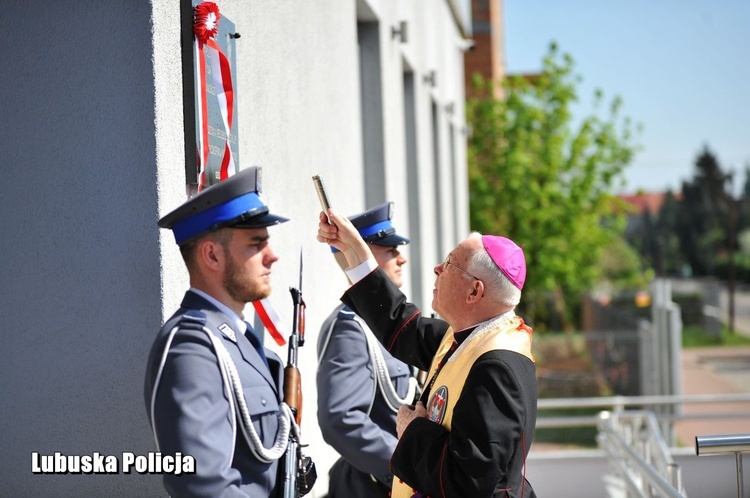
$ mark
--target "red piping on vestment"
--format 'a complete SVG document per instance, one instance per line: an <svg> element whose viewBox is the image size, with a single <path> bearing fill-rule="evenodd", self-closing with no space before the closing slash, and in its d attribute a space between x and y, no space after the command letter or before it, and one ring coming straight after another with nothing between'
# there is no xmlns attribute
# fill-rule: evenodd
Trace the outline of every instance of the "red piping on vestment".
<svg viewBox="0 0 750 498"><path fill-rule="evenodd" d="M444 446L443 452L441 457L440 468L440 475L439 479L442 496L445 497L446 495L445 491L444 491L442 475L443 475L443 465L444 461L445 453L447 449L447 441Z"/></svg>
<svg viewBox="0 0 750 498"><path fill-rule="evenodd" d="M526 481L525 477L526 463L526 455L527 457L525 442L525 434L526 433L522 432L522 451L524 452L524 456L522 476L523 480L522 483L521 494L521 498L525 497L525 485Z"/></svg>
<svg viewBox="0 0 750 498"><path fill-rule="evenodd" d="M390 354L391 349L393 346L398 336L405 327L416 317L421 314L421 311L417 311L406 321L404 323L401 327L396 333L389 346L388 347L388 351Z"/></svg>

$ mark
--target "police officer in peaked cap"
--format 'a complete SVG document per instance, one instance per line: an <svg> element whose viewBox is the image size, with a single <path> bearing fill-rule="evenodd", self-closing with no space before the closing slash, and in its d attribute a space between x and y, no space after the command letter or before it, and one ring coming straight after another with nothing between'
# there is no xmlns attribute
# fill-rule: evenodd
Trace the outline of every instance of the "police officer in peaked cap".
<svg viewBox="0 0 750 498"><path fill-rule="evenodd" d="M393 357L377 340L364 322L347 305L339 304L323 323L318 340L319 369L317 374L318 420L324 438L342 457L331 467L328 497L384 498L389 496L392 478L389 461L398 441L396 433L396 416L399 406L414 402L417 383L409 366ZM398 288L402 285L402 266L407 262L397 248L409 243L409 239L397 233L392 223L393 203L387 202L348 218L368 244L379 266ZM342 270L347 269L346 258L332 246L333 253Z"/></svg>
<svg viewBox="0 0 750 498"><path fill-rule="evenodd" d="M269 227L289 220L271 213L261 198L261 167L251 167L201 192L158 221L160 227L172 230L190 275L190 289L186 292L180 307L157 334L148 359L145 381L145 403L158 450L164 455L192 455L195 459L195 473L177 475L165 473L162 480L170 496L242 496L263 498L280 496L283 485L278 463L288 438L279 422L286 412L283 408L283 363L277 355L264 347L255 331L243 318L244 304L265 298L270 294L272 266L278 259L269 242ZM244 417L236 414L244 404L247 409Z"/></svg>
<svg viewBox="0 0 750 498"><path fill-rule="evenodd" d="M222 228L264 228L288 221L289 219L269 213L269 207L261 201L261 167L255 166L244 170L224 181L210 187L186 202L159 220L159 227L173 230L176 242L181 247L188 242L198 237Z"/></svg>
<svg viewBox="0 0 750 498"><path fill-rule="evenodd" d="M409 243L409 239L396 233L396 230L392 223L394 204L393 202L385 202L360 214L354 215L348 218L357 229L362 237L367 243L378 246L393 247L404 245Z"/></svg>

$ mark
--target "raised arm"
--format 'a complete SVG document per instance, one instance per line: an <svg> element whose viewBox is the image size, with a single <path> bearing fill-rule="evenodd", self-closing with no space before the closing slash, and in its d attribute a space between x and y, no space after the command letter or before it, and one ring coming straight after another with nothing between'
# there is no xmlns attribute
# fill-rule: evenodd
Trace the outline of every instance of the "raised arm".
<svg viewBox="0 0 750 498"><path fill-rule="evenodd" d="M320 242L329 244L343 253L347 260L349 268L353 268L373 257L372 252L357 230L347 218L339 215L333 209L329 208L327 214L333 224L328 223L324 212L320 213L317 238Z"/></svg>

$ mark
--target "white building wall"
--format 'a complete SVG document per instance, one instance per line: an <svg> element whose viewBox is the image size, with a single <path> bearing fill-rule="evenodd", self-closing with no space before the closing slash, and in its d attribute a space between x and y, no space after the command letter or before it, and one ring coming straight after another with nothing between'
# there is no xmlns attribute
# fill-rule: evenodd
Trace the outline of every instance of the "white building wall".
<svg viewBox="0 0 750 498"><path fill-rule="evenodd" d="M159 476L117 473L109 476L31 474L31 453L81 455L96 453L120 456L127 450L141 455L155 450L141 394L146 356L160 324L176 309L189 281L171 233L156 228L156 220L185 200L184 157L179 7L178 0L143 2L46 2L39 4L12 0L5 6L0 25L8 44L1 57L0 169L6 184L0 200L0 273L5 345L0 352L3 430L0 434L0 494L10 496L163 496ZM315 382L317 330L346 287L328 248L315 241L318 207L310 176L322 174L334 207L347 215L366 209L356 15L366 12L380 23L385 198L396 202L395 224L406 231L419 228L423 242L420 254L406 252L411 264L424 265L422 282L406 282L406 293L418 285L429 301L433 284L432 267L468 230L465 193L442 207L450 240L436 241L432 151L431 100L439 102L441 147L447 147L447 119L463 123L463 62L458 45L461 35L447 0L360 0L335 2L218 0L219 7L237 28L237 93L241 166L263 165L265 199L274 211L292 220L271 230L271 243L281 259L274 267L272 302L286 324L292 323L288 286L297 285L300 250L304 258L303 294L307 305L307 344L299 351L304 393L303 431L320 473L313 497L326 491L328 469L337 455L323 443L317 428ZM419 186L413 193L406 186L403 81L404 60L414 70ZM417 194L422 213L418 228L408 226L407 200ZM408 23L408 43L391 38L391 28L403 19ZM458 140L456 169L465 189L465 146ZM436 69L439 83L433 89L422 82L424 72ZM461 102L449 118L443 108L447 102ZM456 216L460 233L452 233ZM443 170L449 164L443 150Z"/></svg>
<svg viewBox="0 0 750 498"><path fill-rule="evenodd" d="M99 453L119 455L125 450L144 454L153 449L142 399L144 363L153 334L162 319L160 233L154 228L158 213L156 156L177 153L180 162L183 147L158 140L155 117L154 65L152 61L152 6L147 2L4 2L0 28L7 38L0 56L0 166L2 189L0 203L0 314L2 321L0 431L0 496L145 496L157 494L159 478L134 475L32 475L32 453L77 455ZM165 32L164 48L173 44ZM173 117L180 122L181 109Z"/></svg>

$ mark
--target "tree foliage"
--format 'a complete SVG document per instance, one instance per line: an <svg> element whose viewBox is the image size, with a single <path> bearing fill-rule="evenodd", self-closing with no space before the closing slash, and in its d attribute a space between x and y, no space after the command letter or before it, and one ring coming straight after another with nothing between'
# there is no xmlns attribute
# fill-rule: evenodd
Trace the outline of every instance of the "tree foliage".
<svg viewBox="0 0 750 498"><path fill-rule="evenodd" d="M674 229L680 241L681 251L692 269L693 274L702 275L710 275L714 273L717 253L728 248L729 221L734 207L731 191L729 190L731 175L723 171L716 157L706 146L698 156L695 163L695 176L689 181L683 182L680 208Z"/></svg>
<svg viewBox="0 0 750 498"><path fill-rule="evenodd" d="M639 250L644 260L653 266L658 275L715 276L726 279L728 254L742 248L742 234L750 225L750 168L745 167L745 183L737 199L732 190L734 172L724 170L712 150L706 144L695 158L693 177L682 183L682 192L678 195L667 192L656 221L653 226L643 223L627 237ZM743 269L742 275L750 275L750 268ZM744 257L738 263L745 265ZM647 241L656 241L652 245Z"/></svg>
<svg viewBox="0 0 750 498"><path fill-rule="evenodd" d="M682 274L686 260L683 255L680 248L680 240L677 234L672 228L676 226L677 221L680 216L680 208L679 201L670 190L665 195L664 201L659 212L658 219L655 225L655 234L651 237L657 240L655 247L651 247L652 255L653 267L657 274L661 276L668 274Z"/></svg>
<svg viewBox="0 0 750 498"><path fill-rule="evenodd" d="M600 273L600 257L603 251L624 228L623 221L615 215L617 203L611 193L615 185L622 182L622 171L630 161L636 149L633 126L629 119L620 117L622 102L618 97L607 104L601 91L597 91L594 99L595 113L574 123L572 108L578 99L576 87L580 80L574 73L574 61L570 55L562 54L553 43L544 59L542 73L531 77L507 77L502 84L504 98L493 98L493 84L476 78L477 96L467 103L468 120L472 130L469 146L470 214L472 228L480 232L506 235L524 246L528 269L522 306L526 315L538 326L543 326L549 295L556 296L556 307L560 312L562 296L571 296L575 299L595 281Z"/></svg>
<svg viewBox="0 0 750 498"><path fill-rule="evenodd" d="M611 291L622 289L644 288L654 276L652 270L644 271L642 258L636 248L631 245L622 237L615 237L608 246L604 248L600 262L602 280L599 284L607 287Z"/></svg>

